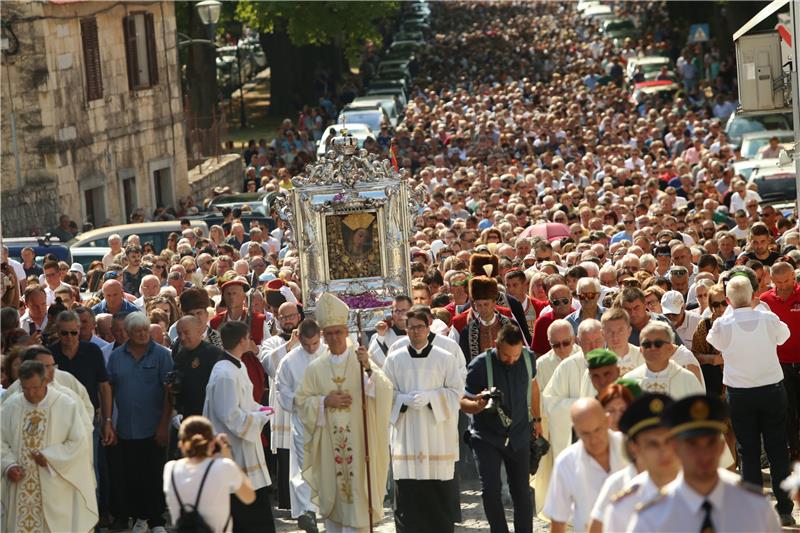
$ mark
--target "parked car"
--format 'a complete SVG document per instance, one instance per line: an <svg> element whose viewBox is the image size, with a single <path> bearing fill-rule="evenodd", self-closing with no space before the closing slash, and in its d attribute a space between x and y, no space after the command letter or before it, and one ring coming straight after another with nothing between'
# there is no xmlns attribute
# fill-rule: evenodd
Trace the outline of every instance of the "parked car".
<svg viewBox="0 0 800 533"><path fill-rule="evenodd" d="M72 256L67 243L63 243L56 237L52 237L48 234L44 236L34 237L21 237L3 238L2 243L9 249L9 257L22 263L21 252L23 248L29 247L34 250L36 257L36 262L42 266L44 256L48 254L53 254L61 261L72 264Z"/></svg>
<svg viewBox="0 0 800 533"><path fill-rule="evenodd" d="M794 132L787 130L766 130L747 133L742 136L740 151L741 158L750 159L756 158L760 159L759 152L769 144L769 141L773 136L778 138L779 143L794 143Z"/></svg>
<svg viewBox="0 0 800 533"><path fill-rule="evenodd" d="M616 46L618 46L627 38L636 38L639 34L639 32L631 19L610 18L603 21L601 28L601 31L605 36L614 40Z"/></svg>
<svg viewBox="0 0 800 533"><path fill-rule="evenodd" d="M91 246L86 247L74 247L70 249L72 255L73 261L82 265L85 273L89 272L91 264L95 261L102 261L103 257L111 251L110 247Z"/></svg>
<svg viewBox="0 0 800 533"><path fill-rule="evenodd" d="M390 118L382 106L377 103L369 107L354 107L346 106L339 115L338 122L348 125L352 123L360 123L368 125L372 132L380 131L381 124L391 124Z"/></svg>
<svg viewBox="0 0 800 533"><path fill-rule="evenodd" d="M239 219L245 227L245 231L249 231L253 223L257 223L271 232L277 227L276 222L272 217L249 213L243 213ZM191 220L200 220L206 223L209 228L215 225L222 225L224 221L224 217L219 212L212 212L189 217ZM274 197L277 193L271 193L270 199Z"/></svg>
<svg viewBox="0 0 800 533"><path fill-rule="evenodd" d="M664 99L671 99L675 92L681 87L676 82L669 80L654 80L635 84L629 100L635 104L640 104L647 96L657 96Z"/></svg>
<svg viewBox="0 0 800 533"><path fill-rule="evenodd" d="M377 78L378 79L372 79L369 84L369 90L376 90L389 89L396 90L398 89L402 91L405 98L407 89L405 82L402 80L393 80Z"/></svg>
<svg viewBox="0 0 800 533"><path fill-rule="evenodd" d="M733 165L734 175L739 175L748 180L756 168L777 166L778 162L778 158L770 158L768 159L751 159L736 161Z"/></svg>
<svg viewBox="0 0 800 533"><path fill-rule="evenodd" d="M124 241L130 235L138 235L142 244L146 242L151 242L158 253L166 247L168 235L173 232L180 234L181 230L181 225L179 220L163 221L119 225L99 228L78 235L67 243L70 247L108 247L108 237L114 234L120 235ZM190 220L191 228L200 227L204 235L208 235L208 226L203 220Z"/></svg>
<svg viewBox="0 0 800 533"><path fill-rule="evenodd" d="M642 73L645 81L650 81L655 79L658 75L662 67L666 66L674 75L674 68L671 61L668 57L660 56L646 56L642 57L634 57L629 59L626 66L626 76L628 80L633 80L638 68Z"/></svg>
<svg viewBox="0 0 800 533"><path fill-rule="evenodd" d="M386 96L382 97L378 96L366 96L355 98L348 106L348 108L373 108L376 104L381 106L387 114L392 127L396 127L401 118L394 96Z"/></svg>
<svg viewBox="0 0 800 533"><path fill-rule="evenodd" d="M591 6L582 12L582 16L587 19L598 20L602 20L614 18L616 17L611 7L606 5L600 4L601 5Z"/></svg>
<svg viewBox="0 0 800 533"><path fill-rule="evenodd" d="M794 203L797 195L797 191L794 165L781 166L777 165L754 168L748 180L749 183L754 183L758 188L758 192L762 199L762 203L773 204L781 204Z"/></svg>
<svg viewBox="0 0 800 533"><path fill-rule="evenodd" d="M598 0L579 0L576 7L577 11L581 13L585 12L587 9L601 5L601 2Z"/></svg>
<svg viewBox="0 0 800 533"><path fill-rule="evenodd" d="M726 125L725 130L730 142L736 150L740 148L742 140L742 136L746 133L769 130L793 130L793 122L791 113L777 113L773 111L763 111L759 112L749 112L745 115L739 112L735 112L731 114Z"/></svg>
<svg viewBox="0 0 800 533"><path fill-rule="evenodd" d="M369 126L363 123L352 123L348 121L346 124L338 124L326 127L318 144L317 151L317 157L323 156L326 152L328 140L334 131L338 133L344 127L351 135L357 139L359 148L363 146L365 140L369 137L376 138Z"/></svg>
<svg viewBox="0 0 800 533"><path fill-rule="evenodd" d="M217 196L210 201L209 207L217 208L228 207L232 208L237 207L249 206L250 210L255 213L259 213L265 215L269 215L269 206L266 202L267 193L260 192L254 193L241 193L229 194Z"/></svg>

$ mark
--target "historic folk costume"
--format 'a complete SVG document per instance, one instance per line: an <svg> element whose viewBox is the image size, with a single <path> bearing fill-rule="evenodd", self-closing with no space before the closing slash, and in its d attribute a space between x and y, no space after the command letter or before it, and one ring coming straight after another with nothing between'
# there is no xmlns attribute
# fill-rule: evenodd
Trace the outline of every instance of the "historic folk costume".
<svg viewBox="0 0 800 533"><path fill-rule="evenodd" d="M513 323L512 319L502 314L495 309L489 318L480 317L473 309L470 319L459 333L459 344L468 361L490 349L495 347L495 340L501 328L507 324ZM469 284L471 300L487 300L496 301L499 293L497 282L492 278L485 276L480 276L471 279Z"/></svg>
<svg viewBox="0 0 800 533"><path fill-rule="evenodd" d="M369 527L369 514L367 498L367 480L364 443L365 430L362 417L361 384L364 379L366 389L368 437L369 441L372 520L377 523L383 516L382 502L388 473L389 457L389 419L393 398L392 384L376 365L372 365L368 379L361 368L354 347L348 343L343 353L333 354L329 348L308 366L299 389L295 396L295 409L305 429L305 441L303 463L303 477L311 487L312 501L318 506L320 515L325 519L327 531L351 531L364 530ZM326 292L317 302L316 317L322 329L338 326L347 326L349 307L334 296ZM325 396L334 391L346 392L352 397L352 403L346 408L325 407Z"/></svg>

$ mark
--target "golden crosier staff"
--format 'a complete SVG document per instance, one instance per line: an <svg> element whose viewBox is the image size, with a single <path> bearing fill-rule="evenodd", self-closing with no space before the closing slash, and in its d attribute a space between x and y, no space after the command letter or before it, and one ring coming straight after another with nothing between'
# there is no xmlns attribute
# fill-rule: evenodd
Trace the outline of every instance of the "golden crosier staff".
<svg viewBox="0 0 800 533"><path fill-rule="evenodd" d="M373 533L372 504L371 481L369 443L367 423L367 407L364 377L364 366L362 362L360 374L362 409L362 416L364 431L364 443L366 468L369 528L370 533ZM361 314L361 310L357 310L356 314L357 322L357 332L359 345L364 347Z"/></svg>

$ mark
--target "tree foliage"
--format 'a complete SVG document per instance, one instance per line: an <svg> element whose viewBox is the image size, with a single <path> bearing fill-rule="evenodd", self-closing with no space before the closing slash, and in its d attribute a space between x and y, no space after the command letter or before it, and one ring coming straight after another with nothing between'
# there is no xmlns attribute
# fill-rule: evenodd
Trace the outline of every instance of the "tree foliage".
<svg viewBox="0 0 800 533"><path fill-rule="evenodd" d="M243 0L237 3L237 18L260 32L271 33L285 32L294 46L300 47L309 45L316 46L335 45L344 51L350 61L357 58L367 40L380 44L382 37L378 27L381 21L395 13L399 8L399 2L359 1L290 2Z"/></svg>

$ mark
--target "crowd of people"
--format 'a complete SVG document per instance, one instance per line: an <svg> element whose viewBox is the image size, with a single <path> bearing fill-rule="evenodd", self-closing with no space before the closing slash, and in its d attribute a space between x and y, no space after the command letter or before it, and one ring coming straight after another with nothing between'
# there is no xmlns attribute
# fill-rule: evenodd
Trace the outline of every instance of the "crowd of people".
<svg viewBox="0 0 800 533"><path fill-rule="evenodd" d="M395 296L390 314L360 346L348 334L348 307L331 293L317 299L313 319L304 312L298 251L287 225L245 227L236 208L206 234L188 224L159 251L135 236L109 238L110 253L88 271L47 256L40 268L28 252L21 264L3 255L2 428L3 528L12 531L86 531L99 524L113 531L164 532L168 518L179 530L274 531L273 506L288 510L304 531L362 531L383 518L384 497L391 502L397 532L447 532L461 521L460 485L478 482L491 532L508 532L504 508L513 505L514 532L532 531L535 514L549 521L551 531L595 531L776 531L795 522L790 491L800 483L800 472L790 476L792 462L800 460L800 232L794 219L765 204L732 168L737 156L721 126L722 101L734 90L728 62L697 62L683 95L630 102L628 85L616 75L630 57L673 50L663 3L627 2L614 8L637 22L642 37L615 45L567 2L435 4L432 45L418 56L417 77L402 124L391 135L397 162L410 184L427 198L414 223L408 266L413 280L408 294ZM244 184L287 195L305 160L262 165L271 147L254 148ZM768 466L775 505L763 496L763 468ZM301 121L311 141L317 124L312 110ZM701 55L682 49L683 66ZM291 120L276 145L290 142Z"/></svg>

